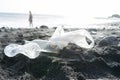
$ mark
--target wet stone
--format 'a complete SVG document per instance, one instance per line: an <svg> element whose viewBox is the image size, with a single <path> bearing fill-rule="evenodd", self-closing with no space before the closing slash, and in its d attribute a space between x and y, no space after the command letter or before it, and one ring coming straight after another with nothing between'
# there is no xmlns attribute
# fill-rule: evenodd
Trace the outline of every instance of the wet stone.
<svg viewBox="0 0 120 80"><path fill-rule="evenodd" d="M113 36L108 36L110 37L106 37L101 40L98 44L100 47L107 46L116 46L120 43L119 42L117 38Z"/></svg>

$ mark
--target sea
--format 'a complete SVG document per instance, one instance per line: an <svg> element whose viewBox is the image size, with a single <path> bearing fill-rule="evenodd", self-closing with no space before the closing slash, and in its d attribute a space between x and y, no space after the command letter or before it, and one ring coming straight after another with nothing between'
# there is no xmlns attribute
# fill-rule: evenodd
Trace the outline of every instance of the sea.
<svg viewBox="0 0 120 80"><path fill-rule="evenodd" d="M0 13L0 27L6 27L21 28L29 28L30 26L29 25L28 16L29 18L28 14L18 13ZM40 27L41 25L45 25L50 27L54 27L58 25L63 24L63 21L61 20L65 19L61 16L53 15L47 15L37 14L33 14L33 27Z"/></svg>
<svg viewBox="0 0 120 80"><path fill-rule="evenodd" d="M109 18L111 19L105 18L96 18L94 17L90 19L89 17L89 19L85 18L86 19L77 18L73 18L72 16L72 19L69 15L69 17L58 15L38 14L33 14L33 28L38 27L38 28L43 25L48 26L50 28L60 26L65 26L67 28L92 28L90 27L95 28L103 28L94 24L101 24L115 22L120 22L120 19L118 18ZM29 18L28 14L18 13L8 13L0 12L0 27L17 28L32 28L29 25L28 16Z"/></svg>

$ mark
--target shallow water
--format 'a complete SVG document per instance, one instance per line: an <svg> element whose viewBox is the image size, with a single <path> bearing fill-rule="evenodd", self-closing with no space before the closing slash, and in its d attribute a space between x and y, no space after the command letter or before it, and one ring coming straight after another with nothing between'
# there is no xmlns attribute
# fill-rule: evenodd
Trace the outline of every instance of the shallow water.
<svg viewBox="0 0 120 80"><path fill-rule="evenodd" d="M36 27L40 27L42 25L47 25L49 27L55 27L61 25L65 25L65 27L70 28L100 28L105 26L99 26L101 27L94 25L89 25L92 24L100 24L107 23L116 22L120 22L120 19L114 18L109 19L105 18L84 18L74 17L70 17L55 15L49 15L37 14L33 14L33 26ZM28 15L29 14L14 13L0 13L0 27L7 27L22 28L29 28Z"/></svg>
<svg viewBox="0 0 120 80"><path fill-rule="evenodd" d="M23 28L27 28L25 27L29 28L28 15L28 14L14 13L0 13L0 26L3 27L3 26L6 27L12 27L19 28L17 27ZM44 15L34 14L33 17L33 25L34 27L38 27L42 25L54 26L58 24L64 24L62 22L63 20L61 19L65 19L61 16L57 16L49 15Z"/></svg>

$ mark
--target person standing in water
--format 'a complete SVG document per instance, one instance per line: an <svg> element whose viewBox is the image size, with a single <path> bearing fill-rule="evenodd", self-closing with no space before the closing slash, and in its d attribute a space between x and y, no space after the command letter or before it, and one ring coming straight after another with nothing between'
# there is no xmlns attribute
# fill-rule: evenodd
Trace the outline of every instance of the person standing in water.
<svg viewBox="0 0 120 80"><path fill-rule="evenodd" d="M33 27L33 17L31 11L29 11L29 26L32 27Z"/></svg>

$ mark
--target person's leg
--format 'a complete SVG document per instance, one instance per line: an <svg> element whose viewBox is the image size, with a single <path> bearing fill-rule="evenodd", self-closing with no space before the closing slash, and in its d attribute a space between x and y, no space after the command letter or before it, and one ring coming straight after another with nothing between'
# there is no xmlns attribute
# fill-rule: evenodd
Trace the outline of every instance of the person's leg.
<svg viewBox="0 0 120 80"><path fill-rule="evenodd" d="M31 27L33 27L33 23L31 23Z"/></svg>
<svg viewBox="0 0 120 80"><path fill-rule="evenodd" d="M31 21L29 24L29 27L33 27L33 23Z"/></svg>

